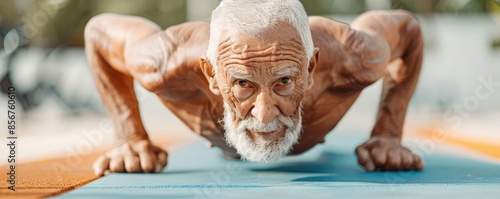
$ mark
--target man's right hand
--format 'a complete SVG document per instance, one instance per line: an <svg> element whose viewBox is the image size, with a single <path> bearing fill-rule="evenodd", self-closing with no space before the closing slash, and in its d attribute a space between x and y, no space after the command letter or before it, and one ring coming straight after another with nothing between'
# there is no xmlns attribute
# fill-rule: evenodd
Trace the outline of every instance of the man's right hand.
<svg viewBox="0 0 500 199"><path fill-rule="evenodd" d="M169 57L167 47L175 46L169 39L163 29L154 23L144 18L114 14L101 14L92 18L85 27L85 48L88 62L98 89L110 116L114 120L115 136L121 142L113 149L96 160L93 166L95 173L100 176L104 175L106 171L115 172L159 172L167 165L167 152L153 145L148 138L140 116L138 101L134 89L134 77L141 77L161 75L159 70L149 70L153 68L161 68L165 57ZM164 88L163 80L156 78L152 82L151 78L136 78L135 81L139 82L143 87L152 92L156 92L156 87Z"/></svg>
<svg viewBox="0 0 500 199"><path fill-rule="evenodd" d="M162 149L153 145L150 140L138 140L134 141L129 141L117 146L105 154L99 157L93 164L94 173L99 176L103 176L106 171L115 172L128 172L132 173L143 172L149 173L150 172L160 172L166 166L168 154Z"/></svg>

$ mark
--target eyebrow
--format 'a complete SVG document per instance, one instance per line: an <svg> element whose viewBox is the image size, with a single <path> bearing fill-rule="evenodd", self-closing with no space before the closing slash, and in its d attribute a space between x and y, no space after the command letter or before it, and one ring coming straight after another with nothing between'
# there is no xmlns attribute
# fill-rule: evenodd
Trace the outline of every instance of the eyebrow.
<svg viewBox="0 0 500 199"><path fill-rule="evenodd" d="M291 73L297 73L299 72L299 68L295 66L288 66L290 67L285 67L273 72L273 75L276 76L280 76Z"/></svg>
<svg viewBox="0 0 500 199"><path fill-rule="evenodd" d="M292 73L295 74L299 72L299 68L296 66L287 66L289 67L284 67L273 72L272 76L281 76ZM228 69L228 71L227 72L232 76L237 79L250 79L254 76L252 74L235 69Z"/></svg>
<svg viewBox="0 0 500 199"><path fill-rule="evenodd" d="M229 69L228 72L230 75L237 79L249 79L253 77L254 76L249 73L245 72L243 72L238 70L234 70L233 68L233 70Z"/></svg>

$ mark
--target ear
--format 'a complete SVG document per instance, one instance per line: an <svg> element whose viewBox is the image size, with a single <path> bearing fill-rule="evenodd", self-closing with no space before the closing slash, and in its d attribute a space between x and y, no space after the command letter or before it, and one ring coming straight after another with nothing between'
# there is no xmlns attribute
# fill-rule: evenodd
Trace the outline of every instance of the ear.
<svg viewBox="0 0 500 199"><path fill-rule="evenodd" d="M311 89L314 83L313 75L316 68L317 64L319 60L319 48L315 47L314 50L313 55L309 62L308 72L309 72L308 80L308 84L307 88L308 90Z"/></svg>
<svg viewBox="0 0 500 199"><path fill-rule="evenodd" d="M214 72L212 65L211 65L209 60L205 57L201 57L200 60L200 65L201 69L207 80L209 84L209 88L212 93L216 95L220 95L220 91L218 87Z"/></svg>

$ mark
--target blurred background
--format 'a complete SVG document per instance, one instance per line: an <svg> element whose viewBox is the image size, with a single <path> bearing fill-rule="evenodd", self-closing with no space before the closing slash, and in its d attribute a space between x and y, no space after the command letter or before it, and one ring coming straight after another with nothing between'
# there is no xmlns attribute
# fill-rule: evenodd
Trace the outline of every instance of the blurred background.
<svg viewBox="0 0 500 199"><path fill-rule="evenodd" d="M218 0L18 0L0 0L0 84L1 88L0 107L6 112L7 102L6 91L11 85L16 88L17 133L20 138L20 161L31 161L51 156L59 156L74 153L85 154L99 149L112 141L112 129L109 124L109 118L94 85L84 52L83 32L85 25L91 17L106 12L142 16L155 22L164 28L188 21L200 20L209 21L211 12L218 4ZM426 45L423 69L417 89L411 102L406 121L407 126L418 128L444 129L451 134L483 139L500 144L500 0L302 0L308 15L323 15L347 23L363 12L378 9L404 9L415 13L421 23ZM366 90L333 133L340 134L356 131L368 136L373 125L378 105L381 87L380 81ZM165 108L160 104L155 96L136 85L142 116L147 130L152 134L190 131ZM5 132L7 115L0 112L0 132ZM94 140L89 147L76 148L82 139L92 140L92 135ZM3 133L0 140L4 139Z"/></svg>

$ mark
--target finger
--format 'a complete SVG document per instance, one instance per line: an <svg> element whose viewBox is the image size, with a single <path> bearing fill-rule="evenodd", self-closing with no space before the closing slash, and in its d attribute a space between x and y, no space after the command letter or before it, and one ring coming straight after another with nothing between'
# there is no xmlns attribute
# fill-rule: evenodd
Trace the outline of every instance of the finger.
<svg viewBox="0 0 500 199"><path fill-rule="evenodd" d="M155 171L156 165L156 158L154 153L152 152L141 152L143 153L139 153L140 162L141 166L143 172L151 172Z"/></svg>
<svg viewBox="0 0 500 199"><path fill-rule="evenodd" d="M370 159L366 164L365 166L364 164L365 171L375 171L376 169L376 167L372 160Z"/></svg>
<svg viewBox="0 0 500 199"><path fill-rule="evenodd" d="M424 168L424 164L420 157L414 154L413 155L413 169L418 170L422 170Z"/></svg>
<svg viewBox="0 0 500 199"><path fill-rule="evenodd" d="M367 149L361 146L358 146L355 151L355 154L356 152L358 158L358 162L360 165L364 165L369 161L370 157L369 153Z"/></svg>
<svg viewBox="0 0 500 199"><path fill-rule="evenodd" d="M385 169L388 170L394 171L399 169L401 165L401 153L399 149L393 148L392 150L388 150L387 153L387 162L385 165Z"/></svg>
<svg viewBox="0 0 500 199"><path fill-rule="evenodd" d="M122 157L115 157L110 160L110 162L109 167L111 172L124 172L124 161Z"/></svg>
<svg viewBox="0 0 500 199"><path fill-rule="evenodd" d="M136 172L141 172L141 166L139 158L135 155L127 155L129 156L125 156L124 162L126 171L129 172L138 173Z"/></svg>
<svg viewBox="0 0 500 199"><path fill-rule="evenodd" d="M157 173L162 172L163 168L164 168L161 164L160 162L156 162L155 165L154 173Z"/></svg>
<svg viewBox="0 0 500 199"><path fill-rule="evenodd" d="M168 155L165 151L161 150L157 153L157 159L163 169L167 164Z"/></svg>
<svg viewBox="0 0 500 199"><path fill-rule="evenodd" d="M371 158L369 151L365 148L361 146L360 146L356 148L356 153L358 157L358 163L363 167L365 171L374 171L375 167L375 166Z"/></svg>
<svg viewBox="0 0 500 199"><path fill-rule="evenodd" d="M374 147L371 151L371 157L376 167L381 168L382 168L386 165L387 159L387 155L388 147L382 146L378 147Z"/></svg>
<svg viewBox="0 0 500 199"><path fill-rule="evenodd" d="M109 164L110 160L107 156L103 155L104 156L100 156L93 164L93 168L94 172L97 176L102 176L106 173L104 172L109 169Z"/></svg>
<svg viewBox="0 0 500 199"><path fill-rule="evenodd" d="M412 169L413 161L413 155L410 151L406 150L402 150L401 153L401 165L404 170L408 170Z"/></svg>

